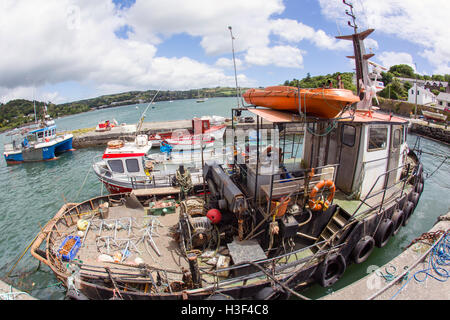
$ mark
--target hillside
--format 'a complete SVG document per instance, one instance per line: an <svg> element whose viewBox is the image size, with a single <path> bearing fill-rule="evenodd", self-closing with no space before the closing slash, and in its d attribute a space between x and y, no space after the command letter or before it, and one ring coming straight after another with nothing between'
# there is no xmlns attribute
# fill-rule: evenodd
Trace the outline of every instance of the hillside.
<svg viewBox="0 0 450 320"><path fill-rule="evenodd" d="M54 118L62 116L85 112L95 109L150 102L156 94L157 90L150 90L146 91L136 91L107 95L94 98L81 100L57 105L52 103L46 103L49 115ZM12 100L5 104L0 104L0 132L23 126L34 121L34 107L32 101L21 99ZM217 87L215 88L194 89L183 91L160 91L154 100L155 102L160 101L164 101L188 99L195 99L201 97L211 98L216 97L232 97L236 95L236 89L227 87ZM44 102L36 102L36 111L38 119L42 117ZM247 88L241 88L243 92Z"/></svg>

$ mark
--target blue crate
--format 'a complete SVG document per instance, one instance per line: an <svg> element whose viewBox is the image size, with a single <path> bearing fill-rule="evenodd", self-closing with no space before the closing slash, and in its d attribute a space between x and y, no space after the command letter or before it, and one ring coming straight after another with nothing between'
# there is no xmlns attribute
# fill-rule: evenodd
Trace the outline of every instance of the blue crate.
<svg viewBox="0 0 450 320"><path fill-rule="evenodd" d="M59 249L58 250L58 256L62 257L63 262L64 261L69 261L73 260L76 256L79 250L81 245L81 241L79 236L67 236L62 243ZM72 240L70 239L75 239L75 243L72 247L68 253L66 252L61 253L62 250L67 241Z"/></svg>

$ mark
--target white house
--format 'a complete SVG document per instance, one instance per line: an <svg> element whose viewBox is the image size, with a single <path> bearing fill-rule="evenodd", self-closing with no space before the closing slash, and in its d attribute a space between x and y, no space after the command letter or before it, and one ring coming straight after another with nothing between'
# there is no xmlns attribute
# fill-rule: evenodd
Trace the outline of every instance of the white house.
<svg viewBox="0 0 450 320"><path fill-rule="evenodd" d="M408 102L414 104L416 103L416 95L417 97L417 104L420 105L427 105L432 103L436 103L436 97L430 90L415 84L408 91Z"/></svg>
<svg viewBox="0 0 450 320"><path fill-rule="evenodd" d="M450 93L445 92L441 92L437 97L436 99L437 101L436 108L441 110L450 111Z"/></svg>

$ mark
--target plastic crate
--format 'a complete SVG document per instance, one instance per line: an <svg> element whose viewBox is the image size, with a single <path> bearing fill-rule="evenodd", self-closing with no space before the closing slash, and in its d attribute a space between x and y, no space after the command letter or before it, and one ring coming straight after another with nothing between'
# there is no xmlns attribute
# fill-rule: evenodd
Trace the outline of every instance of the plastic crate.
<svg viewBox="0 0 450 320"><path fill-rule="evenodd" d="M149 207L147 210L147 214L154 215L162 215L174 213L176 210L176 201L172 199L170 200L164 200L160 202L171 204L169 205L171 206L161 207L154 207L157 205L156 202L151 202L149 203Z"/></svg>
<svg viewBox="0 0 450 320"><path fill-rule="evenodd" d="M69 261L73 260L76 256L79 250L81 245L81 241L79 236L67 236L62 243L59 249L58 250L58 256L60 256L61 257L63 261ZM67 242L71 241L72 239L73 244L71 245ZM65 247L67 243L68 247Z"/></svg>

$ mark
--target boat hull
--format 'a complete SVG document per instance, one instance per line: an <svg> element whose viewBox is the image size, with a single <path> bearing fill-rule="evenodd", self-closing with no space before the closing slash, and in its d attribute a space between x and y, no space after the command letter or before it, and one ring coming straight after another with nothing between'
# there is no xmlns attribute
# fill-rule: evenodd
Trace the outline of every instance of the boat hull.
<svg viewBox="0 0 450 320"><path fill-rule="evenodd" d="M57 154L67 151L73 150L72 147L73 135L68 135L61 139L60 139L39 145L37 147L23 148L18 151L8 152L4 152L4 156L7 163L12 164L27 162L46 161L55 159Z"/></svg>
<svg viewBox="0 0 450 320"><path fill-rule="evenodd" d="M277 110L286 111L299 112L299 100L301 105L301 111L309 115L329 119L334 118L339 115L345 107L352 104L360 101L359 97L355 96L352 91L344 89L327 89L323 88L311 89L299 89L294 87L284 86L275 86L262 89L251 89L246 91L243 95L246 102L257 106L265 107Z"/></svg>

